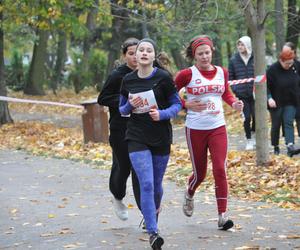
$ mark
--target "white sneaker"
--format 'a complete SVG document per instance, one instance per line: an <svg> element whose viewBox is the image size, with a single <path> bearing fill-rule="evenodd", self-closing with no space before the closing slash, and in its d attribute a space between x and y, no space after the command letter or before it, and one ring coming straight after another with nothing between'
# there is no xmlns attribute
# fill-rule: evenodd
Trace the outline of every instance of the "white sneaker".
<svg viewBox="0 0 300 250"><path fill-rule="evenodd" d="M119 218L119 219L124 220L124 221L128 219L128 211L127 207L123 204L122 200L119 200L114 198L113 201L114 210L116 214Z"/></svg>
<svg viewBox="0 0 300 250"><path fill-rule="evenodd" d="M245 150L253 150L254 148L254 141L251 139L247 139L247 141L246 145Z"/></svg>

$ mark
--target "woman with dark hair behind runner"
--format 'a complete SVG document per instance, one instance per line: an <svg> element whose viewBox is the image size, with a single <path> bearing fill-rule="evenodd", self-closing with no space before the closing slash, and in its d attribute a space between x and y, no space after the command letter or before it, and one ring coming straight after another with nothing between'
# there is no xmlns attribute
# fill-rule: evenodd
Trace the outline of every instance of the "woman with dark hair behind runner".
<svg viewBox="0 0 300 250"><path fill-rule="evenodd" d="M126 194L126 183L131 171L132 174L132 180L133 190L136 202L140 210L140 193L138 180L134 171L132 168L128 153L128 146L125 140L125 134L129 118L121 115L118 108L119 104L120 89L124 76L136 69L137 65L135 55L136 47L139 41L135 38L128 38L122 45L122 59L125 63L113 70L107 79L101 92L98 98L98 103L104 106L108 106L110 115L109 121L110 127L110 132L109 141L112 148L112 165L109 182L109 188L114 197L113 204L116 215L122 220L128 220L128 212L127 207L122 201Z"/></svg>
<svg viewBox="0 0 300 250"><path fill-rule="evenodd" d="M119 109L121 114L126 115L130 115L129 121L127 126L126 139L128 143L129 156L140 183L141 201L141 210L144 217L147 231L149 235L149 241L152 249L160 249L164 242L163 238L158 234L157 220L163 194L162 182L169 158L170 150L170 146L172 142L172 129L170 119L176 116L181 107L181 102L171 77L168 72L153 66L156 54L156 45L151 39L147 38L140 41L137 46L136 54L138 70L129 74L124 78L121 90Z"/></svg>
<svg viewBox="0 0 300 250"><path fill-rule="evenodd" d="M300 90L300 75L295 62L295 52L288 46L284 46L279 55L278 61L272 64L267 71L267 84L268 106L271 117L271 142L274 149L274 154L280 154L279 142L280 128L283 119L283 126L284 130L285 142L287 149L287 155L292 157L295 152L294 143L294 122L297 106L299 106L300 100L299 94Z"/></svg>
<svg viewBox="0 0 300 250"><path fill-rule="evenodd" d="M222 101L223 100L235 110L240 111L243 109L243 102L236 99L229 90L228 77L228 72L223 68L212 64L212 56L215 49L212 41L207 35L198 36L191 40L186 50L186 54L188 58L195 61L195 65L189 68L184 69L177 74L175 81L178 91L185 87L187 100L183 100L184 106L187 110L186 123L186 137L193 168L192 174L188 180L188 185L184 195L183 211L186 216L191 217L194 210L194 195L196 190L205 178L207 170L207 164L208 150L210 153L212 164L212 170L215 181L215 190L218 212L218 228L222 230L227 230L233 227L233 221L229 219L226 214L227 209L228 187L226 172L227 149L228 145Z"/></svg>
<svg viewBox="0 0 300 250"><path fill-rule="evenodd" d="M294 62L294 66L300 76L300 62L297 57L297 50L294 44L295 43L290 42L286 42L283 47L288 47L292 49L293 52L294 50L295 55ZM297 106L296 111L296 113L295 117L297 129L298 135L300 138L300 106Z"/></svg>

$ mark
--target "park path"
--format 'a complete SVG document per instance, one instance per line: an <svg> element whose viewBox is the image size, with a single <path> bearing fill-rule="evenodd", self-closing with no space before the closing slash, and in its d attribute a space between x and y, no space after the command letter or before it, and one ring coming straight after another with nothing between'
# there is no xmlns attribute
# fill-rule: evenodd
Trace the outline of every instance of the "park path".
<svg viewBox="0 0 300 250"><path fill-rule="evenodd" d="M33 156L22 151L6 150L0 150L0 249L113 249L149 249L148 237L138 226L141 219L141 215L135 205L131 189L130 180L126 198L126 202L131 207L129 213L130 219L124 222L117 219L112 209L111 196L108 190L108 183L109 171L103 170L81 163L63 159L56 159ZM185 217L182 212L182 205L183 187L179 187L165 179L164 184L165 193L163 203L163 209L159 222L161 233L165 239L164 249L181 249L192 250L209 249L300 249L300 212L283 209L261 202L252 202L240 200L231 197L229 203L230 214L236 225L230 232L218 231L216 225L217 221L214 194L210 191L198 192L195 198L195 212L192 218ZM81 127L81 116L70 116L38 114L23 114L11 112L15 121L21 121L35 120L53 123L62 127ZM229 135L229 149L244 149L244 138L240 135ZM184 129L179 126L174 126L174 142L185 145Z"/></svg>
<svg viewBox="0 0 300 250"><path fill-rule="evenodd" d="M57 159L33 156L21 151L5 150L0 150L0 249L102 249L106 250L125 249L149 249L148 237L138 226L141 219L141 215L135 205L130 182L125 202L130 205L128 220L124 222L117 219L112 209L111 196L108 190L108 179L109 171L100 169L81 163L63 159ZM217 221L214 195L208 191L204 192L198 192L195 197L195 212L192 218L185 217L182 212L182 205L183 188L177 186L172 182L165 180L164 185L165 192L159 224L161 232L165 239L164 249L195 250L205 249L209 250L228 249L280 249L285 250L300 249L300 212L283 209L261 202L252 202L240 200L231 197L229 203L230 215L237 225L230 231L226 232L217 230Z"/></svg>

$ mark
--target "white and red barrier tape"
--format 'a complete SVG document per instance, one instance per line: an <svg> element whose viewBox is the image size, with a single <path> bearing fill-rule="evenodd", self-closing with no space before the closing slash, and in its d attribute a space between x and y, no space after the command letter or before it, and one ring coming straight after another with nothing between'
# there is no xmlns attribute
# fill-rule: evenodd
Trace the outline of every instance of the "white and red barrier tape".
<svg viewBox="0 0 300 250"><path fill-rule="evenodd" d="M67 107L74 108L83 109L85 108L81 105L70 104L57 102L45 101L34 100L28 99L23 99L8 97L4 96L0 96L0 101L18 102L23 103L43 104L48 105L53 105Z"/></svg>
<svg viewBox="0 0 300 250"><path fill-rule="evenodd" d="M266 75L258 75L260 76L256 76L255 78L248 78L244 79L234 80L229 81L229 85L232 85L241 84L253 81L256 83L262 83L266 81Z"/></svg>
<svg viewBox="0 0 300 250"><path fill-rule="evenodd" d="M67 107L74 108L83 109L85 108L81 105L70 104L57 102L47 101L43 101L27 99L13 98L12 97L0 96L0 101L18 102L23 103L42 104L49 105L53 105ZM260 75L253 78L248 78L244 79L234 80L229 81L229 84L232 85L241 84L253 81L256 83L262 83L266 81L266 75Z"/></svg>

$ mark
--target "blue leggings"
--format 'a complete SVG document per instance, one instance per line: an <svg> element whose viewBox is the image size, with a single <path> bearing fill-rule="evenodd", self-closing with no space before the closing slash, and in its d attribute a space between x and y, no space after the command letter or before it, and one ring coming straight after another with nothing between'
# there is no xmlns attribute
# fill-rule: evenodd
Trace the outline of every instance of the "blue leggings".
<svg viewBox="0 0 300 250"><path fill-rule="evenodd" d="M165 155L154 155L149 148L148 150L138 151L129 153L130 160L138 178L140 186L141 210L145 220L146 228L149 234L157 233L157 227L156 212L160 207L161 201L163 194L163 189L162 184L163 178L167 165L169 158L169 154Z"/></svg>

